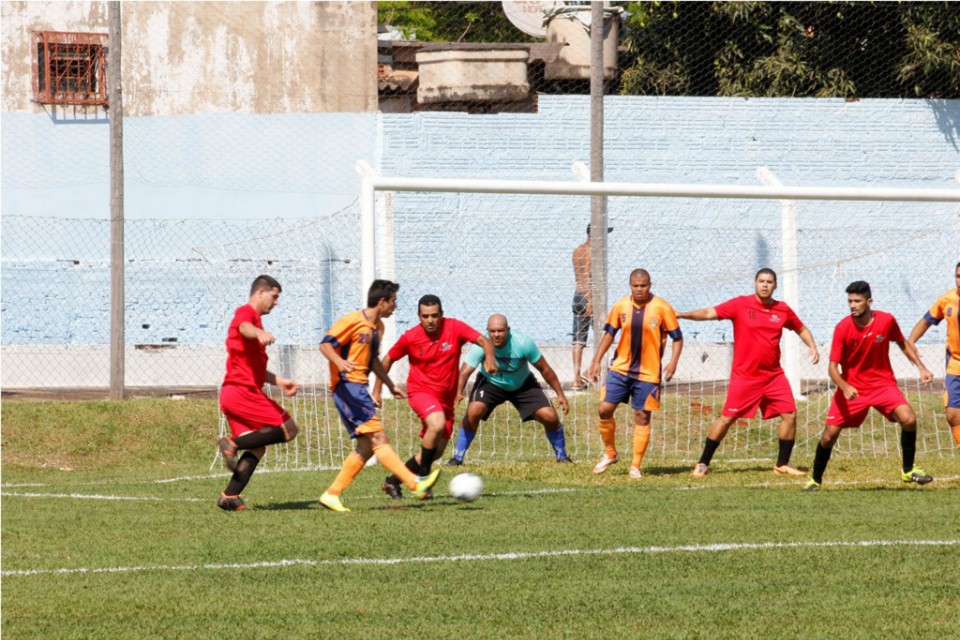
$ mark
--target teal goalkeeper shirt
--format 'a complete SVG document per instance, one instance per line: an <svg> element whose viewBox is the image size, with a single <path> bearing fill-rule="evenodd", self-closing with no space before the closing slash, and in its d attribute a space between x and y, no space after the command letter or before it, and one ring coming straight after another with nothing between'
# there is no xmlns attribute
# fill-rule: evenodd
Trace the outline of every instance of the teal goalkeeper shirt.
<svg viewBox="0 0 960 640"><path fill-rule="evenodd" d="M530 374L528 363L535 364L543 357L534 341L521 332L511 329L507 341L503 347L494 349L498 371L494 376L482 370L483 375L495 386L508 391L513 391L519 388ZM483 349L478 345L474 345L466 357L465 362L473 368L481 368L484 357Z"/></svg>

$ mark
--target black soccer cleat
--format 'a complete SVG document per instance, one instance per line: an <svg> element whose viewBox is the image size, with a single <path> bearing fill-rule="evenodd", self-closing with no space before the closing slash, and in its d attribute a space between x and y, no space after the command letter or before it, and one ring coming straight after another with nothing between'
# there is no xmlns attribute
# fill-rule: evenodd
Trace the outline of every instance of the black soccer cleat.
<svg viewBox="0 0 960 640"><path fill-rule="evenodd" d="M461 466L464 464L462 460L453 457L448 459L445 465L451 467Z"/></svg>
<svg viewBox="0 0 960 640"><path fill-rule="evenodd" d="M216 502L217 507L226 511L239 511L246 510L247 507L242 499L238 495L234 496L229 496L223 493L221 493Z"/></svg>
<svg viewBox="0 0 960 640"><path fill-rule="evenodd" d="M381 488L390 498L395 500L402 499L402 492L399 483L390 480L388 477L381 485Z"/></svg>
<svg viewBox="0 0 960 640"><path fill-rule="evenodd" d="M569 456L565 456L565 457L556 459L556 462L562 464L566 463L570 463L573 464L574 462Z"/></svg>

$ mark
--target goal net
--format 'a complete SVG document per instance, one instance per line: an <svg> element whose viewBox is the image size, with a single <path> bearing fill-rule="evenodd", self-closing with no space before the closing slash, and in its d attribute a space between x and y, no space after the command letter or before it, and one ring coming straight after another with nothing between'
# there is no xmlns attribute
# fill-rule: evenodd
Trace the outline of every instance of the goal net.
<svg viewBox="0 0 960 640"><path fill-rule="evenodd" d="M848 313L844 289L851 280L866 280L872 285L874 308L894 313L906 335L935 299L950 287L960 245L960 217L955 203L800 200L796 207L797 228L784 231L778 200L617 196L608 198L608 305L629 292L628 274L639 266L651 272L653 291L679 311L710 307L735 296L753 293L753 274L763 266L778 271L781 296L785 279L795 277L797 298L793 306L820 346L821 362L814 367L792 333L784 337L783 353L799 353L797 373L799 387L796 461L812 458L833 390L826 371L833 326ZM568 450L574 461L590 461L603 451L597 430L598 384L575 392L571 345L574 249L586 240L590 196L420 192L380 193L376 217L377 276L400 282L397 312L389 321L381 356L399 334L417 324L417 299L428 292L441 296L446 317L456 317L483 332L489 314L505 313L511 328L532 337L564 385L571 409L564 421ZM360 208L358 204L312 223L255 238L196 248L220 297L224 329L258 268L278 278L284 288L281 304L266 322L279 339L269 350L272 369L301 381L303 391L293 400L274 395L300 423L300 437L271 454L268 465L290 468L337 468L351 445L328 393L328 368L317 347L326 330L340 315L362 306ZM675 378L663 387L662 410L654 414L647 466L695 461L710 425L722 408L732 356L732 328L729 322L681 322L685 346ZM942 406L943 327L931 329L919 345L924 361L939 379L932 385L920 385L916 370L896 348L891 355L898 380L919 417L919 455L956 456ZM482 424L466 459L471 462L550 460L553 453L537 422L521 423L515 409L506 403ZM776 453L777 420L741 420L724 441L717 460L772 460ZM837 446L838 454L883 456L899 454L898 428L873 411L860 429L846 431ZM402 457L419 448L419 421L404 401L388 400L381 413L388 435ZM634 419L630 408L622 404L616 415L620 448L630 451ZM390 374L401 386L406 378L406 360L396 364ZM583 356L583 374L593 358L592 332ZM466 407L457 407L458 422Z"/></svg>

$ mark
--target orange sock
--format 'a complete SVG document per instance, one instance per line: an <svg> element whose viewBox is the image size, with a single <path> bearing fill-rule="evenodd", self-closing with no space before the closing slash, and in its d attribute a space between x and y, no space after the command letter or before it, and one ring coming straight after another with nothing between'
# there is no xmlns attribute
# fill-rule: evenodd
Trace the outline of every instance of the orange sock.
<svg viewBox="0 0 960 640"><path fill-rule="evenodd" d="M608 419L599 419L599 431L606 450L606 455L611 458L617 455L615 436L616 428L616 420L612 417Z"/></svg>
<svg viewBox="0 0 960 640"><path fill-rule="evenodd" d="M326 491L332 495L340 495L361 471L364 467L366 461L357 453L352 450L343 463L341 470L333 482Z"/></svg>
<svg viewBox="0 0 960 640"><path fill-rule="evenodd" d="M958 448L960 448L960 425L951 427L952 434L957 444Z"/></svg>
<svg viewBox="0 0 960 640"><path fill-rule="evenodd" d="M381 465L400 479L411 490L415 490L418 482L418 477L409 470L401 460L389 444L384 444L374 448L373 451Z"/></svg>
<svg viewBox="0 0 960 640"><path fill-rule="evenodd" d="M641 425L637 424L635 427L633 447L633 454L631 466L639 469L649 444L650 434L650 425Z"/></svg>

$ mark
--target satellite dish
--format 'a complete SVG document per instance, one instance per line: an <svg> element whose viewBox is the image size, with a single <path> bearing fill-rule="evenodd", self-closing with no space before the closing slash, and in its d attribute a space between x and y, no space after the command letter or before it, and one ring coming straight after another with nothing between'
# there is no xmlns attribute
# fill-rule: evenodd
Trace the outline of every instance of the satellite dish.
<svg viewBox="0 0 960 640"><path fill-rule="evenodd" d="M546 38L547 30L543 23L545 11L565 4L564 2L543 0L515 1L503 0L502 3L504 12L511 23L521 31L536 38Z"/></svg>

